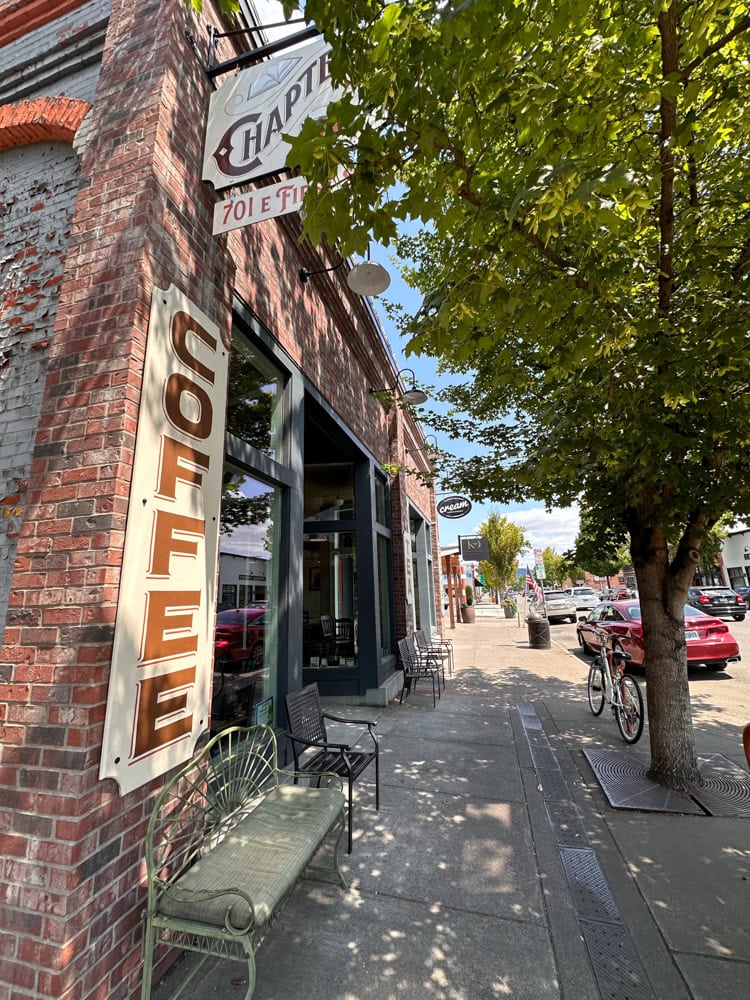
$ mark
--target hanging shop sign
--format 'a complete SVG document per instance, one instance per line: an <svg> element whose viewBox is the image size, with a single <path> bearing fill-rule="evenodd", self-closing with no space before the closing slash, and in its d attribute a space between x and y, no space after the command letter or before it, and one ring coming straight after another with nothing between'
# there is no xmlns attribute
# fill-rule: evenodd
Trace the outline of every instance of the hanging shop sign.
<svg viewBox="0 0 750 1000"><path fill-rule="evenodd" d="M190 758L200 734L208 728L212 672L212 654L228 358L218 327L174 286L153 290L111 668L100 771L100 778L115 778L123 796Z"/></svg>
<svg viewBox="0 0 750 1000"><path fill-rule="evenodd" d="M449 496L440 501L437 505L437 512L440 516L452 519L460 518L468 514L472 508L471 502L466 498L459 496Z"/></svg>
<svg viewBox="0 0 750 1000"><path fill-rule="evenodd" d="M214 206L213 235L222 233L300 210L308 184L304 178L297 177L283 182L240 194L218 203Z"/></svg>
<svg viewBox="0 0 750 1000"><path fill-rule="evenodd" d="M227 79L211 98L208 117L202 177L219 189L240 184L275 173L285 168L290 146L281 135L298 135L307 117L316 119L325 117L328 103L340 95L332 87L329 69L330 45L321 39L296 50L289 50Z"/></svg>
<svg viewBox="0 0 750 1000"><path fill-rule="evenodd" d="M482 536L464 536L459 538L461 557L465 562L476 562L489 559L489 553L488 540Z"/></svg>

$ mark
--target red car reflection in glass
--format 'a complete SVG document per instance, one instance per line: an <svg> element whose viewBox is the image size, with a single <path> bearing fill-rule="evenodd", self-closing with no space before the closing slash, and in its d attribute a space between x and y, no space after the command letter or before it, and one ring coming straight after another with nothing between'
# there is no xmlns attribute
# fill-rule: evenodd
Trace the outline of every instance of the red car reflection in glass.
<svg viewBox="0 0 750 1000"><path fill-rule="evenodd" d="M255 670L262 669L264 662L264 644L266 613L266 608L245 608L222 611L217 614L214 645L214 660L216 669L240 669Z"/></svg>
<svg viewBox="0 0 750 1000"><path fill-rule="evenodd" d="M632 665L644 667L644 653L640 606L638 600L603 602L585 618L579 619L577 629L578 641L586 653L597 652L601 644L592 629L596 628L612 633L614 644L632 655ZM739 662L741 658L737 642L731 634L727 624L685 603L684 610L688 667L703 666L710 670L724 670L729 662Z"/></svg>

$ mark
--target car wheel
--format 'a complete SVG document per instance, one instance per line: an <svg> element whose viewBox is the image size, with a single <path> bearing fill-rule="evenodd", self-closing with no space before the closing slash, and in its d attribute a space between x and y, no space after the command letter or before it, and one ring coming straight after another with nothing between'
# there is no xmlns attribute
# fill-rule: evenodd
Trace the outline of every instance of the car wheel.
<svg viewBox="0 0 750 1000"><path fill-rule="evenodd" d="M264 664L264 643L260 641L253 647L249 661L249 666L252 671L263 669Z"/></svg>
<svg viewBox="0 0 750 1000"><path fill-rule="evenodd" d="M727 661L719 661L715 662L706 664L706 669L711 672L725 671L727 667Z"/></svg>
<svg viewBox="0 0 750 1000"><path fill-rule="evenodd" d="M612 654L613 656L618 653L623 653L624 651L622 646L620 642L616 640L612 643ZM623 661L623 673L627 673L629 665L628 661Z"/></svg>
<svg viewBox="0 0 750 1000"><path fill-rule="evenodd" d="M740 622L744 620L745 618L745 614L739 615L734 614L736 615L733 615L734 620Z"/></svg>
<svg viewBox="0 0 750 1000"><path fill-rule="evenodd" d="M593 655L595 650L589 645L580 631L578 631L577 636L579 644L586 655Z"/></svg>

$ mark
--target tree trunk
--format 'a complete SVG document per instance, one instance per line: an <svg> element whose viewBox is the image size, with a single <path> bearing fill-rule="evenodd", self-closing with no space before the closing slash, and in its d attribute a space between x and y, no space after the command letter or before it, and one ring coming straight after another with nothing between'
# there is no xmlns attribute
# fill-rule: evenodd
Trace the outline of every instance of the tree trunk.
<svg viewBox="0 0 750 1000"><path fill-rule="evenodd" d="M631 548L638 585L646 656L646 677L651 759L648 777L669 788L685 790L701 785L692 725L684 624L684 605L693 570L688 560L676 573L674 564L670 568L666 541L661 529L653 529L632 535Z"/></svg>

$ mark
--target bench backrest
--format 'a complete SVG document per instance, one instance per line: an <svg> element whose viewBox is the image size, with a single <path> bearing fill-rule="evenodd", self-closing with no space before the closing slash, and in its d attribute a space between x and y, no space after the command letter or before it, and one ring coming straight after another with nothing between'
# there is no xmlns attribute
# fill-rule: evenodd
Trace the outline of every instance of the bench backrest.
<svg viewBox="0 0 750 1000"><path fill-rule="evenodd" d="M146 836L146 859L150 901L184 872L214 843L218 841L255 807L260 796L279 784L276 735L270 726L234 727L224 731L209 741L192 760L173 776L158 796L151 815Z"/></svg>
<svg viewBox="0 0 750 1000"><path fill-rule="evenodd" d="M327 740L326 730L317 685L313 683L286 695L285 700L290 734L306 740L319 742Z"/></svg>

